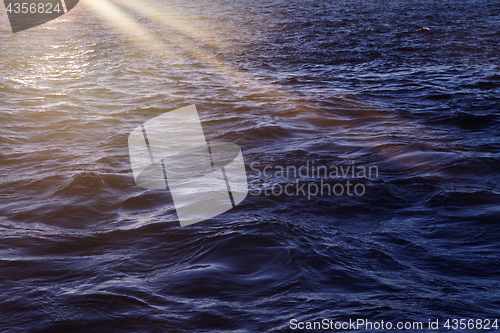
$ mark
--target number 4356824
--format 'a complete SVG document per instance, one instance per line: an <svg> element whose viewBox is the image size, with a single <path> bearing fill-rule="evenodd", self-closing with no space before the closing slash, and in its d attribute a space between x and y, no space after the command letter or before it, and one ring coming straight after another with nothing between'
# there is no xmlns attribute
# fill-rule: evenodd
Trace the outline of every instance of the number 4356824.
<svg viewBox="0 0 500 333"><path fill-rule="evenodd" d="M449 319L444 323L443 327L455 330L460 329L464 330L466 329L470 329L481 330L479 329L489 330L494 329L495 331L499 327L497 319L493 320L487 319Z"/></svg>
<svg viewBox="0 0 500 333"><path fill-rule="evenodd" d="M10 3L5 10L10 14L12 13L17 14L45 14L60 13L64 11L61 7L59 3L54 7L51 3Z"/></svg>

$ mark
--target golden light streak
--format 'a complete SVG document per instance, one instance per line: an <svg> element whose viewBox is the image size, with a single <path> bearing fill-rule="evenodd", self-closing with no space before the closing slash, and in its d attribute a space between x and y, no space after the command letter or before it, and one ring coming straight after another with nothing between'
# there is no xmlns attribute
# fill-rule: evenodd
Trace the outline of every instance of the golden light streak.
<svg viewBox="0 0 500 333"><path fill-rule="evenodd" d="M119 3L132 10L141 10L140 13L156 16L157 12L150 9L145 11L141 9L142 3L137 4L128 0L114 0L112 4L109 0L83 0L90 5L105 21L112 24L129 38L138 43L148 40L149 49L155 49L161 51L170 50L170 57L175 55L173 49L183 52L197 59L206 66L214 68L218 73L219 78L228 82L231 86L236 87L245 86L246 90L250 88L256 91L261 96L286 103L290 103L295 99L294 96L258 80L230 65L217 59L214 54L207 51L195 42L181 36L168 35L168 43L161 39L148 33L145 29L129 17L129 15L115 5L113 3ZM171 29L170 20L156 20L159 23ZM176 23L175 27L183 30L181 33L193 31ZM199 44L204 42L196 40ZM148 19L155 19L147 16Z"/></svg>
<svg viewBox="0 0 500 333"><path fill-rule="evenodd" d="M61 0L64 12L65 13L67 13L67 8L65 2L65 0Z"/></svg>
<svg viewBox="0 0 500 333"><path fill-rule="evenodd" d="M119 3L159 23L169 27L171 29L181 33L194 40L199 41L213 48L220 49L221 45L215 43L213 36L216 36L215 32L208 34L185 23L186 20L181 20L171 13L160 12L159 10L148 3L144 1L130 0L115 0L115 2Z"/></svg>
<svg viewBox="0 0 500 333"><path fill-rule="evenodd" d="M118 8L107 0L81 0L82 4L87 6L92 9L94 13L98 14L102 20L110 24L115 28L122 33L135 44L146 47L151 52L163 54L168 53L173 56L174 52L158 38L150 33L132 19L123 11Z"/></svg>
<svg viewBox="0 0 500 333"><path fill-rule="evenodd" d="M423 128L387 111L370 108L359 102L353 102L351 114L347 115L346 119L335 119L326 115L319 109L313 106L307 106L307 101L295 94L275 87L269 83L258 79L216 58L214 54L205 49L219 48L209 37L170 15L160 13L155 9L141 1L125 0L112 0L114 3L107 0L81 0L105 21L111 24L133 42L151 52L165 56L176 57L180 55L172 50L182 51L187 55L196 58L206 66L216 69L219 78L226 81L233 87L243 87L247 91L253 91L257 98L291 106L296 111L294 118L280 119L290 128L295 128L299 131L304 130L308 124L319 127L350 127L353 133L349 136L354 140L369 148L392 163L412 169L418 169L432 163L425 155L419 154L414 150L400 144L384 140L373 140L366 133L361 134L356 131L367 124L373 127L380 126L387 129L389 121L395 130L399 128L410 129L417 132L425 132ZM168 35L168 42L151 34L122 10L114 4L117 3L137 13L170 29L178 32L178 36ZM398 147L397 153L393 147ZM354 116L356 123L351 120Z"/></svg>

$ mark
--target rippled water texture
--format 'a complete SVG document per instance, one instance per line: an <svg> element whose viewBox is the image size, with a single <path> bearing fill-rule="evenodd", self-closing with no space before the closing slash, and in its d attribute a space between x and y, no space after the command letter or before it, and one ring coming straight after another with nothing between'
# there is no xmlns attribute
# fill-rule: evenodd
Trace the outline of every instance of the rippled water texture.
<svg viewBox="0 0 500 333"><path fill-rule="evenodd" d="M3 9L0 16L0 329L11 332L288 332L290 319L306 320L363 318L388 321L457 318L496 318L500 317L499 207L500 3L494 0L390 1L341 0L337 1L287 0L179 1L83 0L69 14L40 27L13 35ZM181 229L169 191L140 189L133 181L126 138L134 128L162 113L196 103L207 140L233 142L242 148L250 181L258 178L250 163L300 167L313 159L317 165L378 166L380 177L361 180L367 189L364 196L249 196L236 208L210 220ZM284 179L261 177L256 189L278 185Z"/></svg>

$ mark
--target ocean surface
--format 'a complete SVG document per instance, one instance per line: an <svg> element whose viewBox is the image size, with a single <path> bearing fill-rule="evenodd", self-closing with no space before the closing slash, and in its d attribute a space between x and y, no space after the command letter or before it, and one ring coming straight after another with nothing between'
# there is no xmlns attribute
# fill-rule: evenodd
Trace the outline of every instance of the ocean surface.
<svg viewBox="0 0 500 333"><path fill-rule="evenodd" d="M500 319L500 2L496 0L389 0L385 1L239 0L83 0L69 14L39 27L12 35L4 9L0 13L0 332L293 332L289 321L344 321L360 319L391 322L461 319ZM208 221L180 228L170 192L142 189L135 184L128 153L128 134L138 126L162 113L196 103L207 141L234 142L242 148L251 194L237 207ZM365 188L364 195L266 195L264 191L298 181L302 184L344 183L347 179L324 179L316 173L300 179L275 175L276 166L300 168L314 161L314 166L377 167L378 175L347 178ZM485 332L478 329L444 329L441 325L439 332ZM271 167L266 175L260 174L266 165Z"/></svg>

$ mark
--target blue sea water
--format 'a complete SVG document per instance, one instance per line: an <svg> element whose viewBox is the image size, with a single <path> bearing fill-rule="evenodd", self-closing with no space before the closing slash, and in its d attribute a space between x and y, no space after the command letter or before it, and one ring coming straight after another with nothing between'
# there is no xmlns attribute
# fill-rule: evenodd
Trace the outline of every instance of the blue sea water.
<svg viewBox="0 0 500 333"><path fill-rule="evenodd" d="M500 2L494 0L282 1L219 0L85 1L60 19L27 31L12 35L5 11L0 14L0 330L8 332L291 332L290 320L306 321L362 319L387 322L459 319L500 319L500 189ZM128 134L142 123L163 113L196 103L207 140L233 142L242 148L252 192L237 208L207 221L181 228L169 192L141 189L135 184L128 155ZM296 181L275 176L266 178L250 166L262 171L264 166L304 166L309 160L318 165L350 167L377 166L378 177L355 179L367 188L363 196L264 195L263 190ZM475 332L479 329L445 329L442 325L438 331ZM323 180L316 175L300 181L316 184Z"/></svg>

